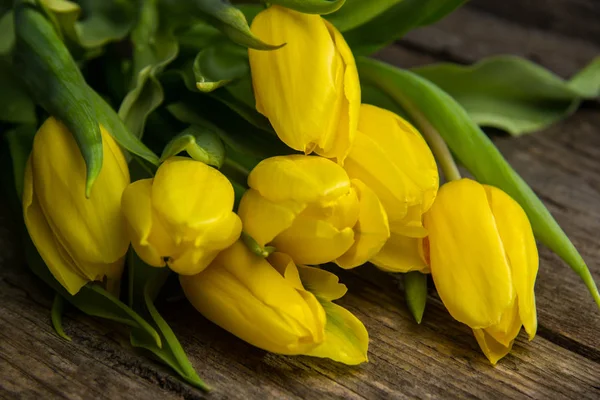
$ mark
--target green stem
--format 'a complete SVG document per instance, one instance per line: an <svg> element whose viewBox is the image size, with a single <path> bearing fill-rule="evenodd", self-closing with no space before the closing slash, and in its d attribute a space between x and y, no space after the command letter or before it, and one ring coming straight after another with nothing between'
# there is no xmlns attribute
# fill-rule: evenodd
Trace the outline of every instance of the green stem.
<svg viewBox="0 0 600 400"><path fill-rule="evenodd" d="M421 133L429 145L447 181L457 180L461 179L461 175L452 155L446 143L438 132L421 113L420 113L413 109L411 114Z"/></svg>

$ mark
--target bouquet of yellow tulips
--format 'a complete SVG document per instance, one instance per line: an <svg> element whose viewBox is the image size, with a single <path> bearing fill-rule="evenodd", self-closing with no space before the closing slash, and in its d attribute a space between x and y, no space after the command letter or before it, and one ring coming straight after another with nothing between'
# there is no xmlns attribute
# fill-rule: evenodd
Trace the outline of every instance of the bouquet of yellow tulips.
<svg viewBox="0 0 600 400"><path fill-rule="evenodd" d="M522 327L533 340L537 326L534 287L539 263L536 239L556 252L582 279L600 307L600 295L583 259L537 196L510 166L480 128L488 125L516 134L528 133L565 116L583 99L597 97L599 59L567 82L534 64L516 57L496 57L469 67L445 64L405 70L366 57L414 28L433 23L463 4L465 0L274 0L236 5L220 0L162 0L130 1L18 0L0 4L0 131L10 147L15 188L21 202L29 267L56 292L51 315L55 331L68 340L60 322L64 301L89 314L129 326L132 345L149 351L193 386L208 388L194 370L176 336L154 306L166 281L173 280L200 314L253 346L279 354L324 357L353 366L368 361L369 330L354 314L336 303L348 290L335 274L337 268L353 269L370 262L385 272L403 274L406 303L419 324L426 306L428 274L451 316L470 327L485 356L494 364L509 352ZM552 101L556 105L551 111L538 106Z"/></svg>

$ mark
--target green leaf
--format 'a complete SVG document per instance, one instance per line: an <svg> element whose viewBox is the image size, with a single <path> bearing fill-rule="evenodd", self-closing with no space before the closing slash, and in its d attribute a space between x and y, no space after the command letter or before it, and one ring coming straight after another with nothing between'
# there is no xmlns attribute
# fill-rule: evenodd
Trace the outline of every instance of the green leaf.
<svg viewBox="0 0 600 400"><path fill-rule="evenodd" d="M357 27L368 22L403 0L371 0L367 1L363 0L346 0L344 6L334 13L331 14L326 17L329 21L335 25L338 30L344 32Z"/></svg>
<svg viewBox="0 0 600 400"><path fill-rule="evenodd" d="M270 0L268 3L275 4L301 12L311 14L319 14L323 15L332 13L340 9L347 0Z"/></svg>
<svg viewBox="0 0 600 400"><path fill-rule="evenodd" d="M461 104L475 123L481 126L488 126L505 130L514 136L542 129L547 126L568 116L576 110L582 99L596 98L600 93L600 56L596 59L570 81L565 81L547 70L527 60L513 56L499 56L484 60L472 66L464 66L448 63L432 65L413 69L416 73L432 82L445 91Z"/></svg>
<svg viewBox="0 0 600 400"><path fill-rule="evenodd" d="M194 61L193 70L197 89L203 92L210 92L231 82L232 81L249 75L248 52L246 48L235 44L229 41L218 41L205 48L198 53Z"/></svg>
<svg viewBox="0 0 600 400"><path fill-rule="evenodd" d="M5 55L9 53L12 49L15 43L14 20L12 11L9 11L5 13L0 12L0 55Z"/></svg>
<svg viewBox="0 0 600 400"><path fill-rule="evenodd" d="M76 2L65 0L41 0L45 7L54 14L55 18L65 36L82 47L88 49L98 48L110 42L124 39L130 32L136 19L136 2L119 0L80 0ZM81 13L85 17L79 20Z"/></svg>
<svg viewBox="0 0 600 400"><path fill-rule="evenodd" d="M88 87L94 104L98 121L104 126L117 142L121 146L128 151L155 165L159 165L159 157L153 152L136 136L131 133L125 125L123 121L107 102L97 93L92 89Z"/></svg>
<svg viewBox="0 0 600 400"><path fill-rule="evenodd" d="M225 154L225 149L222 141L217 133L205 127L195 125L191 125L169 142L165 148L161 157L161 162L172 156L179 154L181 152L185 151L194 159L219 168L223 165Z"/></svg>
<svg viewBox="0 0 600 400"><path fill-rule="evenodd" d="M152 352L154 356L177 372L185 381L198 388L207 391L211 390L197 374L186 355L184 350L171 328L162 317L154 305L154 301L171 272L168 268L157 268L146 265L131 250L129 267L130 271L131 292L130 305L151 320L159 333L162 340L162 347L156 345L148 336L147 332L139 329L133 329L131 333L131 342L133 346L142 348Z"/></svg>
<svg viewBox="0 0 600 400"><path fill-rule="evenodd" d="M193 15L203 19L222 32L234 42L246 47L261 50L273 50L282 47L285 43L272 44L268 44L262 41L251 32L245 17L241 11L232 5L226 0L171 0L169 8L176 9L186 17Z"/></svg>
<svg viewBox="0 0 600 400"><path fill-rule="evenodd" d="M37 119L35 112L35 104L31 98L26 88L16 72L7 60L0 58L0 121L4 121L17 124L35 124Z"/></svg>
<svg viewBox="0 0 600 400"><path fill-rule="evenodd" d="M51 321L54 328L57 334L64 339L68 341L72 340L65 332L63 328L62 321L62 317L64 306L64 298L57 293L56 293L54 298L52 307L51 312Z"/></svg>
<svg viewBox="0 0 600 400"><path fill-rule="evenodd" d="M403 0L395 4L389 1L385 2L390 6L368 21L345 32L344 37L356 56L370 54L382 48L386 45L398 39L411 30L435 22L462 5L467 0Z"/></svg>
<svg viewBox="0 0 600 400"><path fill-rule="evenodd" d="M14 11L16 38L15 64L31 93L35 96L36 102L43 106L49 113L63 122L73 135L86 162L86 196L90 193L94 182L101 170L103 158L102 140L92 101L87 90L87 85L78 67L52 25L45 17L41 9L33 5L32 0L16 0Z"/></svg>
<svg viewBox="0 0 600 400"><path fill-rule="evenodd" d="M409 309L418 324L420 324L425 310L427 297L427 275L421 273L417 271L414 271L403 274L404 278L404 286L406 302Z"/></svg>
<svg viewBox="0 0 600 400"><path fill-rule="evenodd" d="M86 314L112 320L133 327L141 329L160 348L161 340L157 332L143 319L134 311L96 283L88 283L74 296L70 295L52 275L39 254L27 233L23 230L25 253L28 265L32 271L59 295ZM14 130L6 136L9 143L9 147L13 164L13 172L19 199L21 198L25 166L32 146L35 127L25 127Z"/></svg>
<svg viewBox="0 0 600 400"><path fill-rule="evenodd" d="M487 136L471 119L465 110L449 95L432 83L414 73L391 66L371 59L359 58L357 62L361 80L378 87L396 101L407 113L419 129L435 129L443 138L460 161L481 183L493 185L505 191L521 205L527 214L532 225L536 237L569 264L582 279L600 308L600 294L585 262L577 250L544 205L527 184L512 168Z"/></svg>
<svg viewBox="0 0 600 400"><path fill-rule="evenodd" d="M220 88L212 88L208 95L222 103L255 127L272 135L275 134L267 118L256 111L254 104L252 89L249 76L245 76ZM202 93L197 84L195 74L201 75L203 73L195 70L195 66L188 63L177 69L173 69L165 73L167 80L173 80L182 79L185 85L191 92ZM221 53L216 51L207 53L203 52L203 57L207 57L211 54L217 55ZM230 74L236 68L244 68L242 65L228 70ZM224 86L227 82L222 82L218 85ZM217 63L221 61L211 61L211 63ZM205 83L201 82L200 87ZM224 76L222 71L220 76Z"/></svg>
<svg viewBox="0 0 600 400"><path fill-rule="evenodd" d="M171 27L166 25L164 19L159 19L159 11L157 7L157 0L141 2L139 19L132 33L131 38L134 50L133 59L133 72L134 80L132 89L125 97L119 109L119 115L129 130L137 137L142 137L146 120L150 113L156 109L164 101L164 94L162 86L157 77L170 62L178 55L178 44L171 31Z"/></svg>

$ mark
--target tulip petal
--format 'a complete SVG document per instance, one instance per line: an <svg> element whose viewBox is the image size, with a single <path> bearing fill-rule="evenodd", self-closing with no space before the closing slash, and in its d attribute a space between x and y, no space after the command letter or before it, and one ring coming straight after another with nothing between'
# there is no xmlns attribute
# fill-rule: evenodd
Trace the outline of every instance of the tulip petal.
<svg viewBox="0 0 600 400"><path fill-rule="evenodd" d="M176 251L176 245L174 241L163 224L153 211L151 202L152 184L154 179L143 179L132 183L124 190L122 198L122 210L127 222L127 227L130 233L132 245L140 258L149 265L157 267L164 267L166 263L165 259L173 255Z"/></svg>
<svg viewBox="0 0 600 400"><path fill-rule="evenodd" d="M436 164L431 151L422 137L414 127L393 112L363 103L360 108L360 114L355 143L344 166L350 177L359 179L373 189L379 197L387 213L393 232L395 223L401 223L406 216L410 207L415 207L408 222L417 221L420 226L421 215L431 207L439 186L439 178Z"/></svg>
<svg viewBox="0 0 600 400"><path fill-rule="evenodd" d="M221 253L209 267L199 274L191 276L180 276L180 281L187 297L197 310L210 320L244 340L256 346L272 352L284 354L302 354L323 341L325 318L325 313L312 294L303 290L299 291L263 258L255 256L239 241Z"/></svg>
<svg viewBox="0 0 600 400"><path fill-rule="evenodd" d="M350 312L344 308L336 304L329 302L322 302L322 304L327 316L327 323L325 327L325 338L324 342L315 348L306 353L311 356L329 358L335 361L341 362L350 365L356 365L368 361L367 354L369 341L368 332L360 320Z"/></svg>
<svg viewBox="0 0 600 400"><path fill-rule="evenodd" d="M279 251L289 254L297 264L316 265L334 261L348 250L352 245L354 241L354 233L351 228L337 229L328 223L321 220L309 218L303 218L299 216L293 223L291 227L286 230L276 237L271 243Z"/></svg>
<svg viewBox="0 0 600 400"><path fill-rule="evenodd" d="M26 164L23 195L23 206L25 225L34 244L51 273L62 286L72 295L77 294L81 288L87 283L87 279L78 273L76 268L70 258L63 259L59 250L63 247L54 240L54 235L47 222L34 193L32 171L30 158Z"/></svg>
<svg viewBox="0 0 600 400"><path fill-rule="evenodd" d="M510 351L512 347L514 341L511 341L508 346L503 345L497 341L483 329L473 329L474 335L480 347L490 362L494 365L502 358L507 355Z"/></svg>
<svg viewBox="0 0 600 400"><path fill-rule="evenodd" d="M31 160L34 191L47 222L56 238L74 260L99 264L111 264L123 257L129 246L120 206L122 192L130 181L126 162L123 155L108 132L101 126L102 142L105 149L102 168L95 182L89 198L85 197L86 178L85 162L73 137L64 125L53 118L49 118L41 127L35 137Z"/></svg>
<svg viewBox="0 0 600 400"><path fill-rule="evenodd" d="M262 161L253 169L248 178L248 185L259 192L262 196L271 201L276 202L291 200L301 203L329 202L336 199L350 190L350 180L344 169L330 160L315 156L292 155L288 156L278 156L269 158Z"/></svg>
<svg viewBox="0 0 600 400"><path fill-rule="evenodd" d="M429 267L424 260L422 252L422 239L415 238L399 235L392 233L380 252L369 260L380 269L389 272L404 273L412 271L418 271L424 273L429 273Z"/></svg>
<svg viewBox="0 0 600 400"><path fill-rule="evenodd" d="M268 262L293 286L298 290L305 290L302 282L300 278L299 272L297 267L290 256L286 254L279 252L273 252L268 258Z"/></svg>
<svg viewBox="0 0 600 400"><path fill-rule="evenodd" d="M513 305L509 306L503 315L499 323L485 329L486 333L490 335L496 341L506 347L509 347L519 333L522 325L519 314L519 309L516 300Z"/></svg>
<svg viewBox="0 0 600 400"><path fill-rule="evenodd" d="M539 262L537 247L530 223L525 213L519 204L503 191L492 186L484 185L490 206L495 218L498 231L502 240L508 258L510 262L513 281L518 300L518 313L531 341L535 336L537 327L537 321L534 288Z"/></svg>
<svg viewBox="0 0 600 400"><path fill-rule="evenodd" d="M359 180L352 180L352 183L359 196L360 202L360 209L357 223L353 228L355 235L355 241L350 249L334 262L341 267L347 269L362 265L368 261L381 250L390 236L387 215L376 194Z"/></svg>
<svg viewBox="0 0 600 400"><path fill-rule="evenodd" d="M451 315L457 320L466 324L474 329L486 328L499 322L503 313L512 302L515 296L509 262L484 190L482 185L469 179L448 182L441 188L435 202L424 218L426 228L429 232L430 254L430 268L439 295Z"/></svg>
<svg viewBox="0 0 600 400"><path fill-rule="evenodd" d="M338 55L330 33L321 16L305 14L274 5L259 13L254 19L251 26L252 32L262 40L269 43L287 43L284 47L274 51L257 51L249 48L249 58L257 110L268 118L281 140L295 150L310 153L322 135L325 127L334 126L330 121L337 121L336 112L332 112L332 106L340 95L342 88L336 85L335 77L332 73L332 65Z"/></svg>
<svg viewBox="0 0 600 400"><path fill-rule="evenodd" d="M274 203L261 196L259 192L253 189L249 189L244 194L240 202L238 210L238 214L242 221L244 232L248 233L260 246L264 246L269 243L280 233L290 227L296 216L305 208L305 204L291 200Z"/></svg>
<svg viewBox="0 0 600 400"><path fill-rule="evenodd" d="M196 238L198 230L231 213L234 202L234 192L231 184L226 177L217 170L201 162L181 157L172 157L163 163L156 174L152 188L152 205L163 222L174 232L176 241L192 240Z"/></svg>
<svg viewBox="0 0 600 400"><path fill-rule="evenodd" d="M352 52L348 46L340 32L328 21L324 21L335 43L337 51L341 57L343 65L343 86L342 93L338 94L341 104L340 116L336 119L338 128L333 131L333 141L330 147L321 144L314 150L320 155L329 158L336 158L341 165L350 151L354 142L358 121L360 105L361 93L358 74L354 58Z"/></svg>
<svg viewBox="0 0 600 400"><path fill-rule="evenodd" d="M339 278L334 274L320 268L304 266L298 266L299 276L304 287L319 299L329 301L336 300L344 296L347 291L346 285L339 283Z"/></svg>

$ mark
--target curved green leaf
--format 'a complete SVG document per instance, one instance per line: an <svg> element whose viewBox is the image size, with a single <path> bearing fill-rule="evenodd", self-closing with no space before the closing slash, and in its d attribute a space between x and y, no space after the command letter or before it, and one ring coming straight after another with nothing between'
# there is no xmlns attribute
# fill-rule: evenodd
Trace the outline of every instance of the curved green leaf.
<svg viewBox="0 0 600 400"><path fill-rule="evenodd" d="M198 53L194 61L193 67L193 71L196 82L196 87L203 92L210 92L229 83L233 80L249 75L248 51L245 48L228 41L219 41L205 48Z"/></svg>
<svg viewBox="0 0 600 400"><path fill-rule="evenodd" d="M420 129L435 129L443 138L460 161L480 182L498 187L506 192L520 204L528 215L536 237L569 264L582 279L600 308L600 294L588 268L580 254L544 205L527 184L512 168L487 136L470 118L466 111L451 97L432 83L414 73L391 66L381 62L360 57L357 61L361 80L378 87L384 91L398 103Z"/></svg>
<svg viewBox="0 0 600 400"><path fill-rule="evenodd" d="M367 55L376 51L388 44L398 39L409 31L418 27L430 24L440 19L466 2L466 0L402 0L396 4L392 4L385 12L381 12L370 20L344 33L345 38L356 56L361 55Z"/></svg>
<svg viewBox="0 0 600 400"><path fill-rule="evenodd" d="M54 328L57 334L64 339L68 341L72 340L65 332L63 328L62 321L62 317L64 306L64 299L57 292L54 297L53 303L51 311L51 321Z"/></svg>
<svg viewBox="0 0 600 400"><path fill-rule="evenodd" d="M134 52L133 57L133 72L134 80L132 89L125 97L118 112L128 128L135 136L142 137L146 120L150 113L156 109L164 101L164 94L162 86L157 77L168 64L178 55L178 44L171 32L171 27L166 26L165 21L159 18L159 11L157 7L157 0L141 2L139 19L131 35Z"/></svg>
<svg viewBox="0 0 600 400"><path fill-rule="evenodd" d="M139 329L133 329L130 338L131 344L135 347L143 348L153 353L157 358L177 372L185 381L198 388L207 391L211 390L197 374L176 336L168 324L160 314L154 305L154 301L171 272L168 268L157 268L146 265L131 251L129 259L130 278L131 282L130 305L148 318L156 328L162 338L162 347L157 345L148 335L146 331Z"/></svg>
<svg viewBox="0 0 600 400"><path fill-rule="evenodd" d="M301 12L309 14L319 14L323 15L332 13L340 9L347 0L270 0L268 3L275 4Z"/></svg>
<svg viewBox="0 0 600 400"><path fill-rule="evenodd" d="M461 104L475 123L482 126L489 126L504 130L514 135L518 135L538 130L566 117L576 110L582 99L596 98L600 93L600 57L596 58L592 63L569 81L565 81L547 70L527 60L513 56L497 56L482 61L472 66L465 66L448 63L431 65L412 69L416 73L432 82L445 91Z"/></svg>
<svg viewBox="0 0 600 400"><path fill-rule="evenodd" d="M123 120L119 117L115 110L97 93L93 89L88 87L95 107L97 119L108 131L117 142L121 146L128 151L155 165L159 165L159 157L151 150L136 136L131 133L125 125Z"/></svg>
<svg viewBox="0 0 600 400"><path fill-rule="evenodd" d="M184 151L185 151L194 159L215 167L220 168L223 164L225 156L225 149L223 143L217 133L205 127L195 125L191 125L178 135L171 140L165 147L161 156L161 162Z"/></svg>
<svg viewBox="0 0 600 400"><path fill-rule="evenodd" d="M426 307L427 293L427 275L421 273L417 271L412 271L402 275L404 276L404 285L405 297L408 308L418 324L420 324Z"/></svg>
<svg viewBox="0 0 600 400"><path fill-rule="evenodd" d="M179 6L186 4L184 8L202 18L225 34L234 42L247 47L260 50L273 50L282 47L285 43L269 44L262 41L251 32L244 14L227 0L221 0L217 1L211 0L179 0Z"/></svg>
<svg viewBox="0 0 600 400"><path fill-rule="evenodd" d="M346 0L344 6L334 13L331 14L326 17L329 21L335 25L338 30L344 32L357 27L368 22L403 0Z"/></svg>
<svg viewBox="0 0 600 400"><path fill-rule="evenodd" d="M86 196L90 193L94 182L101 170L103 158L102 140L99 125L95 115L93 103L86 89L87 85L79 69L51 23L47 20L41 10L28 0L16 0L14 11L16 38L15 63L30 91L41 105L53 116L61 120L68 128L76 140L86 164Z"/></svg>
<svg viewBox="0 0 600 400"><path fill-rule="evenodd" d="M65 0L42 0L43 5L52 13L65 36L85 49L99 48L109 42L124 39L130 32L136 19L136 7L134 1L110 0L80 0L76 2ZM83 13L84 19L78 19Z"/></svg>
<svg viewBox="0 0 600 400"><path fill-rule="evenodd" d="M15 41L14 23L13 12L9 11L5 13L0 12L0 55L5 55L9 53L12 49L14 45Z"/></svg>

